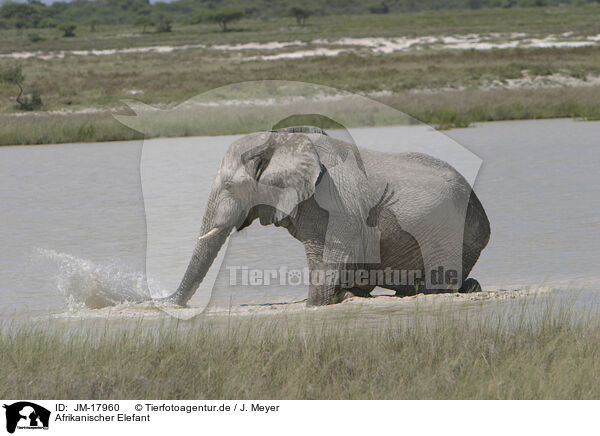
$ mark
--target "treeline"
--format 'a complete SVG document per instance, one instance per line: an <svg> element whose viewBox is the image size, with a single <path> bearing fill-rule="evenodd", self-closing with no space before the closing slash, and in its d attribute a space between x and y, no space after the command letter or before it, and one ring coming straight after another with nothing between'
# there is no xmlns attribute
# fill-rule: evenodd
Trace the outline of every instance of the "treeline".
<svg viewBox="0 0 600 436"><path fill-rule="evenodd" d="M46 5L37 0L30 0L26 3L6 1L0 6L0 28L41 28L56 27L63 23L72 23L97 25L173 22L194 23L205 20L224 10L234 11L247 17L264 18L286 16L295 16L299 24L304 22L297 14L299 10L308 15L361 14L366 13L379 14L427 10L454 9L472 9L492 7L539 7L563 4L579 4L600 2L600 0L309 0L300 2L293 0L180 0L169 3L150 4L149 0L76 0L69 2L56 2L50 5Z"/></svg>

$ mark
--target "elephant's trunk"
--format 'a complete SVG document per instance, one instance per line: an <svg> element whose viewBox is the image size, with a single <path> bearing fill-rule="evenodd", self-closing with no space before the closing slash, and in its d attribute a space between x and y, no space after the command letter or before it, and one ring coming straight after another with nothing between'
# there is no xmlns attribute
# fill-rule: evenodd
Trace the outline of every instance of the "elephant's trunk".
<svg viewBox="0 0 600 436"><path fill-rule="evenodd" d="M200 235L197 241L192 255L185 273L177 290L171 295L163 299L163 301L169 301L180 305L184 305L188 302L195 292L204 278L222 246L233 229L233 225L225 224L216 216L221 215L217 209L215 199L217 194L211 194L203 220Z"/></svg>

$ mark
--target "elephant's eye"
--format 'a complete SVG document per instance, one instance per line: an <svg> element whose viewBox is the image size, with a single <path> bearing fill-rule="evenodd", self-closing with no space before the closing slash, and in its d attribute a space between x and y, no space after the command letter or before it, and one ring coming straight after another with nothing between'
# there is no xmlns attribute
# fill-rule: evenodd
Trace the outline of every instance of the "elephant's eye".
<svg viewBox="0 0 600 436"><path fill-rule="evenodd" d="M242 156L242 164L245 165L250 176L253 176L256 181L259 181L269 164L274 152L269 143L267 143L246 152Z"/></svg>

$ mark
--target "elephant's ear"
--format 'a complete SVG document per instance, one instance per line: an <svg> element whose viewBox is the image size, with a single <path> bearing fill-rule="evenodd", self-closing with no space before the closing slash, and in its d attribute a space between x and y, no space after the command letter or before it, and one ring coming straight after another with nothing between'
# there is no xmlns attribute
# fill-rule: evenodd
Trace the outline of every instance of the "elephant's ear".
<svg viewBox="0 0 600 436"><path fill-rule="evenodd" d="M333 138L322 138L315 141L315 148L326 171L318 185L314 197L319 206L328 211L328 221L323 254L323 259L333 264L345 263L366 264L376 264L380 262L380 235L378 229L369 225L369 212L376 203L378 199L372 191L371 183L367 180L367 174L358 148L352 144L337 140Z"/></svg>
<svg viewBox="0 0 600 436"><path fill-rule="evenodd" d="M257 180L259 188L263 193L262 201L276 208L278 212L276 219L281 219L292 212L298 204L314 195L316 184L321 172L321 166L318 155L310 138L304 134L281 132L272 132L269 140L252 154L244 157L246 168L249 174Z"/></svg>
<svg viewBox="0 0 600 436"><path fill-rule="evenodd" d="M320 196L322 202L329 201L328 207L353 216L358 220L366 220L369 211L373 205L370 202L373 196L371 192L366 192L370 186L361 154L356 145L328 137L320 137L315 140L315 149L322 165L326 170L329 182L335 187L335 195L331 192ZM329 200L322 198L326 196ZM320 205L326 209L325 205Z"/></svg>

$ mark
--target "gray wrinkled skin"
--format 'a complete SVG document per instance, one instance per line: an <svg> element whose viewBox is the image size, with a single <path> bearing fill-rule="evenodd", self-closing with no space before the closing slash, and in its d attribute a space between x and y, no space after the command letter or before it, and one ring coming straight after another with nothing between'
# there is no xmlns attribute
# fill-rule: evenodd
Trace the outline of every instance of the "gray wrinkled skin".
<svg viewBox="0 0 600 436"><path fill-rule="evenodd" d="M304 245L311 273L361 269L420 270L424 282L397 285L378 279L377 286L392 289L400 296L423 292L467 292L480 289L478 282L467 277L490 237L490 227L485 211L468 183L453 167L435 158L419 153L385 153L364 149L330 137L317 128L303 126L247 135L232 144L223 160L212 187L199 235L208 235L198 240L185 274L176 292L166 299L184 306L197 289L226 239L233 229L240 231L257 219L264 225L283 226ZM339 302L350 295L369 296L375 285L343 286L330 280L317 281L309 286L308 305L325 305ZM458 271L457 284L436 284L431 281L431 271L441 267Z"/></svg>

